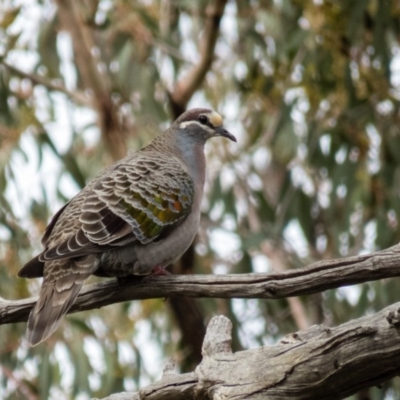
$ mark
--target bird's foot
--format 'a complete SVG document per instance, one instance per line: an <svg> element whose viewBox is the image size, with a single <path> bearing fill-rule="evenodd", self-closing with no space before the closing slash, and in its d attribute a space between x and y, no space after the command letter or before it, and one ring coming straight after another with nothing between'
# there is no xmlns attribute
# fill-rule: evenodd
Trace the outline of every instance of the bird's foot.
<svg viewBox="0 0 400 400"><path fill-rule="evenodd" d="M147 277L154 276L168 276L173 274L167 270L166 271L166 267L156 266L156 268L155 266L151 272L151 274Z"/></svg>
<svg viewBox="0 0 400 400"><path fill-rule="evenodd" d="M151 273L143 278L142 282L145 282L151 278L155 276L168 276L173 274L165 269L167 267L157 266L152 269Z"/></svg>

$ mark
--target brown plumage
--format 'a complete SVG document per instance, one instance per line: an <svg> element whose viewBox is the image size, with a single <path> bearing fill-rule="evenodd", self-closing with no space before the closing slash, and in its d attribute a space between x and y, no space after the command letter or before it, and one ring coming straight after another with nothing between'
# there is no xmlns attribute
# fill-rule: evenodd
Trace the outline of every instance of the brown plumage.
<svg viewBox="0 0 400 400"><path fill-rule="evenodd" d="M27 332L27 339L32 346L46 339L57 329L63 315L69 310L79 293L85 279L92 275L122 277L132 274L139 275L148 275L156 268L164 268L182 255L192 241L198 228L205 173L204 143L212 136L224 136L235 141L237 140L222 127L222 118L216 113L207 109L192 109L180 116L173 125L144 148L110 166L91 182L68 203L56 213L46 229L42 241L44 251L25 265L19 272L18 276L29 278L44 276L39 298L29 317Z"/></svg>

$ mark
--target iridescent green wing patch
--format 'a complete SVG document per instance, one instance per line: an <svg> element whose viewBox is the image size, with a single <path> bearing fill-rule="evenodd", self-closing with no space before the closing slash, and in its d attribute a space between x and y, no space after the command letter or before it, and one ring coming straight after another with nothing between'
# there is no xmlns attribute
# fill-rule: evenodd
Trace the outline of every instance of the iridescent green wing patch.
<svg viewBox="0 0 400 400"><path fill-rule="evenodd" d="M193 181L176 160L168 158L155 161L143 156L136 164L122 164L108 177L99 181L94 185L93 190L98 202L87 200L91 207L85 207L82 220L84 233L91 241L100 244L118 244L121 239L116 233L111 231L107 226L117 226L115 219L122 220L129 225L131 236L130 241L138 240L143 244L151 242L161 235L165 229L170 230L174 225L178 225L187 216L191 209L194 195L194 186ZM110 211L115 218L111 218L109 213L105 213L104 208ZM169 164L161 168L163 161Z"/></svg>

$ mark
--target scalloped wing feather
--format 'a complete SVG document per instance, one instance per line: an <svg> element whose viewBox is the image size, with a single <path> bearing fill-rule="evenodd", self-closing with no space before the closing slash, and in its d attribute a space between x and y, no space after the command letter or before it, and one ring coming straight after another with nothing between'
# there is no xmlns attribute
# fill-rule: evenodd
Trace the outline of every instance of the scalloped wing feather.
<svg viewBox="0 0 400 400"><path fill-rule="evenodd" d="M154 156L139 152L137 157L126 162L122 161L90 184L64 208L64 212L58 214L47 239L47 248L39 257L39 261L44 261L82 256L92 253L98 253L117 246L121 246L138 241L142 244L150 243L179 225L191 211L194 195L194 182L175 158L158 154Z"/></svg>

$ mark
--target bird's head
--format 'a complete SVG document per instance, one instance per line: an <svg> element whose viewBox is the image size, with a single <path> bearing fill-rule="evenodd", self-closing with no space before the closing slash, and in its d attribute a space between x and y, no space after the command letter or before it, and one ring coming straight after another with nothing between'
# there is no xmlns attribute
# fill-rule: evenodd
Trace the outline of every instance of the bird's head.
<svg viewBox="0 0 400 400"><path fill-rule="evenodd" d="M223 118L216 112L210 109L196 108L187 111L180 116L173 124L173 128L177 129L185 135L196 141L203 142L212 137L218 136L222 136L236 142L236 138L223 127Z"/></svg>

